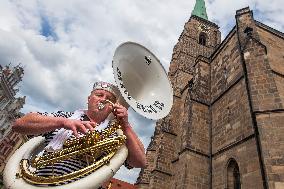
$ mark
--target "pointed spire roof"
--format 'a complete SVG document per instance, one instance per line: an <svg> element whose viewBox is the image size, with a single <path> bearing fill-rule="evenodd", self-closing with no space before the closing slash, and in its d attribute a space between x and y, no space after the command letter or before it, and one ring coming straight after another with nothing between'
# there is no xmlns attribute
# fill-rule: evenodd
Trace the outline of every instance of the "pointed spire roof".
<svg viewBox="0 0 284 189"><path fill-rule="evenodd" d="M194 9L191 14L192 15L194 15L202 18L206 20L208 20L206 9L204 0L196 0L195 7L194 5Z"/></svg>

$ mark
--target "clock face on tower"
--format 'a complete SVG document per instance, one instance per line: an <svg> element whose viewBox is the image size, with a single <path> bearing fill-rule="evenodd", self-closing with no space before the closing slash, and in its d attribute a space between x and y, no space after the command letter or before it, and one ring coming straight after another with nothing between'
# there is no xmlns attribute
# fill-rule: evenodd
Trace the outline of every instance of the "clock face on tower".
<svg viewBox="0 0 284 189"><path fill-rule="evenodd" d="M202 32L208 33L209 35L210 27L203 24L201 24L198 26L198 30Z"/></svg>

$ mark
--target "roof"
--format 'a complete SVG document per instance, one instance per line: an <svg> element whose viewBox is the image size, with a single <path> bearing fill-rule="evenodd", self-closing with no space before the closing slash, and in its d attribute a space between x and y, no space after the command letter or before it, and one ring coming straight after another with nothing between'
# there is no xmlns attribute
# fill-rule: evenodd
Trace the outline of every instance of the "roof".
<svg viewBox="0 0 284 189"><path fill-rule="evenodd" d="M133 184L128 183L124 181L114 178L111 178L111 179L103 184L103 188L106 188L107 189L111 181L111 189L137 189L137 187Z"/></svg>
<svg viewBox="0 0 284 189"><path fill-rule="evenodd" d="M204 0L196 0L195 7L194 5L194 9L191 14L192 15L194 15L202 18L206 20L208 20L206 9Z"/></svg>

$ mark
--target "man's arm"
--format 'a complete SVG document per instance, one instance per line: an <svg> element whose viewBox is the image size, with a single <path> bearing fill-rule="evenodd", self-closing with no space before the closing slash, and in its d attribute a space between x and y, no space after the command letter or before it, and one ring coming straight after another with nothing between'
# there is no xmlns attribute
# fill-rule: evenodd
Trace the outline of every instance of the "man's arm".
<svg viewBox="0 0 284 189"><path fill-rule="evenodd" d="M86 133L87 129L93 130L93 129L92 125L96 124L93 122L74 120L61 117L44 116L36 113L29 113L24 116L16 120L11 128L15 131L22 134L35 135L46 133L52 131L56 129L63 128L67 129L72 130L75 136L78 136L78 131L83 132L81 133Z"/></svg>
<svg viewBox="0 0 284 189"><path fill-rule="evenodd" d="M133 130L130 124L128 122L128 124L124 126L124 134L125 134L127 138L126 145L128 149L128 156L127 161L129 164L130 165L134 167L145 168L146 166L146 159L144 147L142 143L136 134Z"/></svg>
<svg viewBox="0 0 284 189"><path fill-rule="evenodd" d="M114 107L115 110L114 113L117 117L127 138L126 145L128 149L128 154L127 161L129 165L133 167L144 168L146 165L146 157L144 147L142 143L138 137L133 130L131 126L128 121L128 113L126 108L119 104L115 104Z"/></svg>

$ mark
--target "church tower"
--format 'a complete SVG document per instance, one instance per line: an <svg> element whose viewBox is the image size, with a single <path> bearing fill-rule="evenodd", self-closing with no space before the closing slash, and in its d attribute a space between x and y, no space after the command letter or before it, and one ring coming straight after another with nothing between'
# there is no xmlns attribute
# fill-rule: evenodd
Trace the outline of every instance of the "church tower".
<svg viewBox="0 0 284 189"><path fill-rule="evenodd" d="M195 185L201 180L204 180L203 187L209 187L209 159L210 155L209 122L210 122L209 115L210 90L209 86L210 82L209 71L209 58L212 53L218 46L221 40L221 35L216 24L208 20L205 4L204 0L197 0L194 9L188 22L184 25L184 29L179 38L177 43L174 48L171 62L169 70L169 75L174 91L174 103L170 114L165 118L157 122L155 132L147 151L147 168L141 171L138 181L139 188L182 188L188 186L190 177L196 177L196 182L189 183ZM196 111L196 120L191 119L193 109ZM192 87L197 89L195 93L188 93ZM196 166L202 167L199 172ZM202 63L196 64L199 59ZM195 170L194 174L191 170Z"/></svg>
<svg viewBox="0 0 284 189"><path fill-rule="evenodd" d="M171 81L174 91L174 102L170 114L165 118L157 122L154 134L147 149L147 167L141 170L137 183L138 188L157 189L189 189L193 188L234 189L246 188L267 189L277 189L284 188L284 96L284 66L283 62L284 42L284 34L255 20L252 11L247 7L236 11L236 24L221 43L221 35L217 25L209 21L207 14L204 0L197 0L189 20L186 24L174 48L168 75Z"/></svg>

